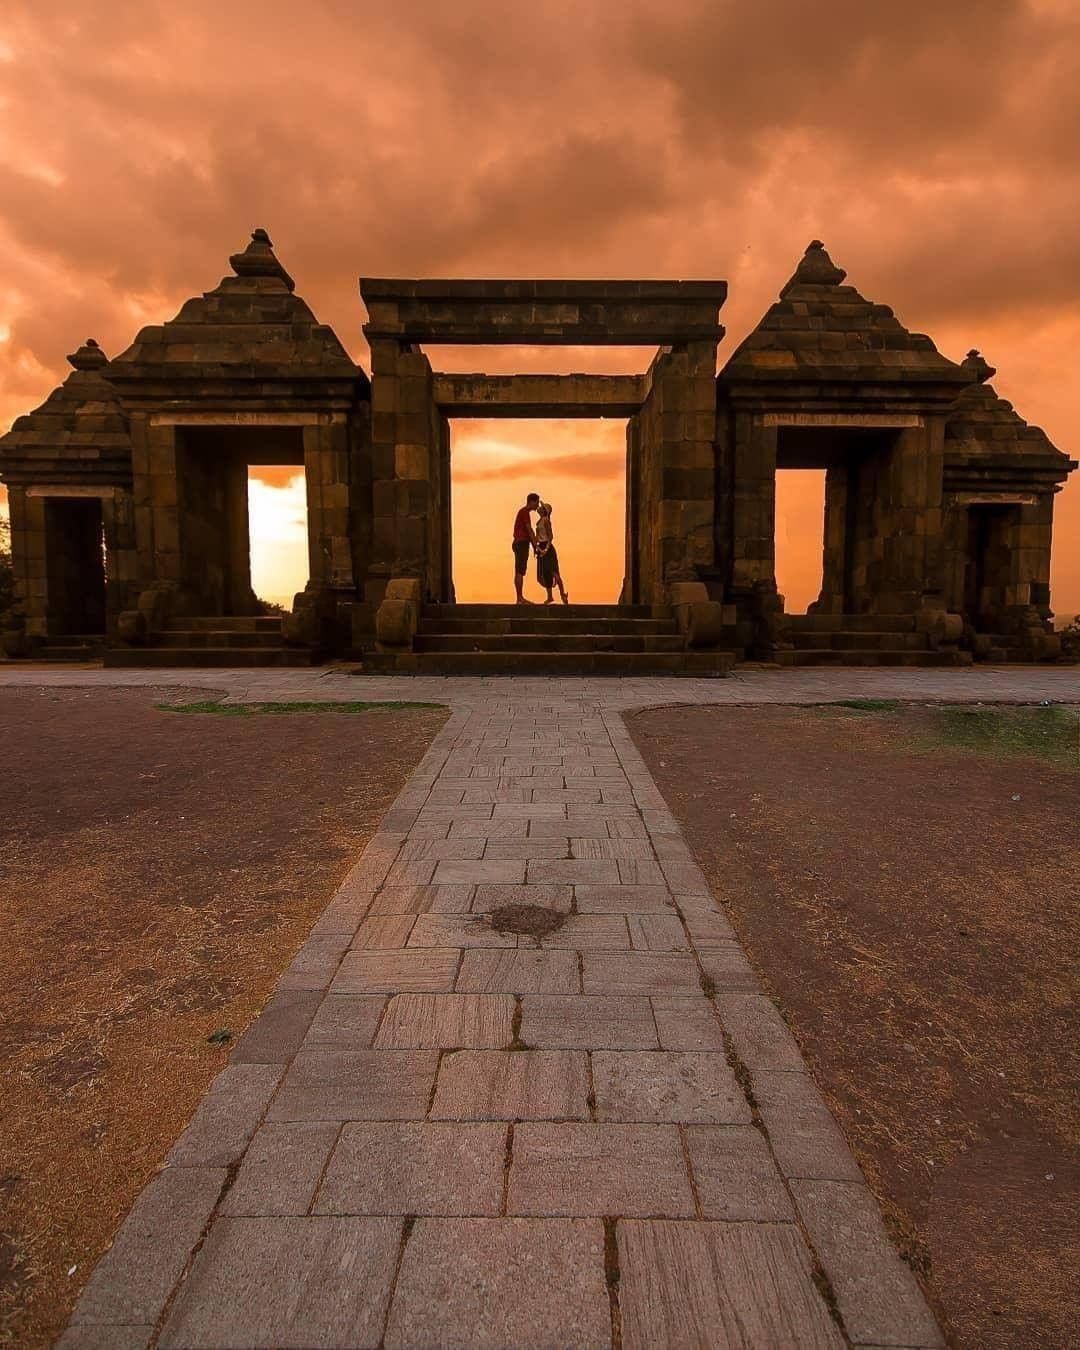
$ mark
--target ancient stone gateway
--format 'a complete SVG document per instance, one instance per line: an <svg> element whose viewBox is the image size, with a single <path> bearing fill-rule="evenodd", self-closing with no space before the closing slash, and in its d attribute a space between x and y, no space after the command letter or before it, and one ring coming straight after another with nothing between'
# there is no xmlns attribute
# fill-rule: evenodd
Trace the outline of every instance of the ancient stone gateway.
<svg viewBox="0 0 1080 1350"><path fill-rule="evenodd" d="M370 379L301 299L261 229L216 288L187 302L173 320L146 328L111 362L92 341L77 351L67 381L0 440L0 475L9 488L19 603L5 621L4 645L11 654L76 654L103 641L107 664L286 664L348 654L373 670L530 671L724 673L735 659L956 664L978 657L1051 660L1058 652L1048 591L1053 497L1075 464L994 394L978 353L957 365L855 290L815 240L764 319L716 374L724 281L361 280L371 354ZM619 606L575 606L557 615L453 604L449 419L455 416L627 417L625 574ZM308 497L309 580L286 619L260 615L250 582L246 481L250 464L302 465ZM814 467L826 471L822 593L806 615L788 615L775 583L775 478L783 467ZM658 349L643 376L442 374L428 353L442 344L641 345Z"/></svg>

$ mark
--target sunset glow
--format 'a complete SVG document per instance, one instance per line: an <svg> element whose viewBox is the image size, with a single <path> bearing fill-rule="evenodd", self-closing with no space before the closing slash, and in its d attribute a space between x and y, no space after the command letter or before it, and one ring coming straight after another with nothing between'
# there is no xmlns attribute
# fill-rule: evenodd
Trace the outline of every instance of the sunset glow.
<svg viewBox="0 0 1080 1350"><path fill-rule="evenodd" d="M1075 351L1080 347L1080 177L1074 135L1080 120L1080 15L1075 6L1020 0L909 7L838 2L812 10L792 0L760 5L681 0L660 8L643 0L583 7L559 0L517 6L425 0L403 7L314 4L299 12L277 0L215 4L124 0L94 12L14 2L1 15L0 248L5 261L0 349L0 428L41 401L68 372L63 357L91 334L114 356L144 323L172 317L188 297L213 287L254 225L266 226L301 295L367 369L357 276L722 277L730 282L721 363L774 299L811 237L821 237L852 283L956 360L976 346L998 370L994 387L1074 457L1080 447ZM459 599L504 597L509 585L508 526L524 489L535 486L554 502L557 539L575 600L614 600L622 580L623 423L615 422L457 423L453 439L455 574ZM287 598L307 580L297 484L267 472L251 487L252 545L258 590ZM794 611L813 599L820 572L821 490L781 474L776 527L780 585ZM644 370L652 352L431 349L436 369L475 371ZM1080 611L1080 474L1058 499L1053 584L1058 614Z"/></svg>

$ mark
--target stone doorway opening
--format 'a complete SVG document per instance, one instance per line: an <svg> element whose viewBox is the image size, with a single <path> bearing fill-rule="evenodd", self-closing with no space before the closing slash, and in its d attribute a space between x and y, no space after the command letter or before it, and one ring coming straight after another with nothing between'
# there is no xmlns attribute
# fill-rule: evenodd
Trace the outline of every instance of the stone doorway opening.
<svg viewBox="0 0 1080 1350"><path fill-rule="evenodd" d="M296 594L306 586L309 572L308 543L307 482L302 466L253 464L247 468L248 509L252 587L258 600L270 606L291 612Z"/></svg>
<svg viewBox="0 0 1080 1350"><path fill-rule="evenodd" d="M534 418L453 418L450 422L451 466L452 570L455 598L460 604L513 601L511 537L514 517L529 492L536 491L553 506L552 523L562 568L573 603L617 604L625 568L626 491L626 419L617 417L584 419ZM545 598L531 560L524 595L537 602Z"/></svg>
<svg viewBox="0 0 1080 1350"><path fill-rule="evenodd" d="M45 573L47 633L49 637L65 636L100 637L106 633L106 557L102 499L96 496L47 497L44 502Z"/></svg>
<svg viewBox="0 0 1080 1350"><path fill-rule="evenodd" d="M821 590L809 603L809 613L851 615L870 612L877 591L876 580L885 556L885 535L890 532L887 516L890 460L899 434L896 429L822 425L818 426L782 426L777 429L777 479L784 470L815 472L819 477L822 508Z"/></svg>
<svg viewBox="0 0 1080 1350"><path fill-rule="evenodd" d="M286 479L304 475L303 428L288 426L196 426L177 429L177 498L182 526L179 539L182 602L187 614L209 617L257 616L261 609L252 581L252 529L249 480L253 469L284 471ZM271 561L278 550L271 527L264 532L259 521L259 564Z"/></svg>
<svg viewBox="0 0 1080 1350"><path fill-rule="evenodd" d="M818 600L822 589L825 545L825 501L827 472L823 469L781 469L776 476L775 533L775 562L777 589L785 597L785 612L796 615L805 614L812 603Z"/></svg>

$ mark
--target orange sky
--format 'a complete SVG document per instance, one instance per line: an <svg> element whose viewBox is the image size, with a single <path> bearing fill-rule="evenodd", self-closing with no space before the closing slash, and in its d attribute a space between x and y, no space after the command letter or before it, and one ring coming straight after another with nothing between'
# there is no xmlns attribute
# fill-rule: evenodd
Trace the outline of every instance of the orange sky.
<svg viewBox="0 0 1080 1350"><path fill-rule="evenodd" d="M67 370L63 355L91 334L113 355L142 323L170 317L189 295L214 286L254 225L265 225L304 298L365 363L356 276L723 277L730 282L721 359L762 315L812 236L821 238L864 295L889 305L955 360L976 345L999 370L994 385L1075 458L1080 446L1075 352L1080 349L1080 6L1073 0L915 0L904 3L699 0L530 0L414 0L398 7L359 0L122 1L72 7L6 0L0 21L0 427L42 399ZM526 485L553 498L560 553L574 599L613 599L621 577L622 423L462 423L454 428L456 577L462 599L506 592L506 525ZM264 594L286 595L303 582L302 492L260 485L253 490L255 576ZM780 582L795 609L813 597L820 564L820 486L783 480L779 491ZM643 369L649 353L431 350L444 369ZM1054 584L1059 614L1080 609L1080 473L1058 500Z"/></svg>

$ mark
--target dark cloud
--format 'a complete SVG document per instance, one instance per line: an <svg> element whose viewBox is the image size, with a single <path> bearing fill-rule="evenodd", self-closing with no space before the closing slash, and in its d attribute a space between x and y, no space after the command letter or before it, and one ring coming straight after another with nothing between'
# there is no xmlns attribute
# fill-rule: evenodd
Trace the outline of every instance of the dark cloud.
<svg viewBox="0 0 1080 1350"><path fill-rule="evenodd" d="M623 474L625 467L624 455L613 453L563 454L545 455L542 461L543 472L550 477L563 479L603 481L615 480ZM521 465L513 462L484 464L475 462L463 467L455 467L453 480L459 483L495 480L521 474Z"/></svg>

